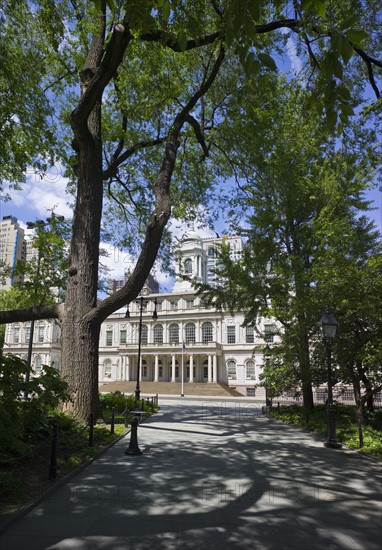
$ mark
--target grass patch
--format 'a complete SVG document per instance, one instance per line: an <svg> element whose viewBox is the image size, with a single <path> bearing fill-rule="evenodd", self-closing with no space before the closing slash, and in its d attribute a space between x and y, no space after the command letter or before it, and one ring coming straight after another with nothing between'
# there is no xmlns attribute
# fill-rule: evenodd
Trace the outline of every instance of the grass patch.
<svg viewBox="0 0 382 550"><path fill-rule="evenodd" d="M336 435L338 440L348 447L359 450L359 452L379 458L382 458L382 410L378 410L373 413L368 414L362 429L363 437L363 447L360 449L359 430L355 406L337 405L335 413L336 423ZM313 432L321 434L324 439L327 435L327 422L326 407L323 405L316 405L314 410L307 412L301 405L290 405L277 408L272 408L269 412L270 416L291 424L306 428Z"/></svg>

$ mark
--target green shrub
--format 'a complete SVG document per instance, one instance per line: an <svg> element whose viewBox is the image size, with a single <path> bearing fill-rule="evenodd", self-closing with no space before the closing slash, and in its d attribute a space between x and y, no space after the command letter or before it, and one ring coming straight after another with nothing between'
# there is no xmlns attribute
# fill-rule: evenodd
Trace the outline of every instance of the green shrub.
<svg viewBox="0 0 382 550"><path fill-rule="evenodd" d="M31 440L35 440L37 435L47 427L49 413L57 406L60 401L67 401L69 397L66 383L61 379L57 370L52 367L44 365L40 376L34 377L30 366L22 359L13 355L1 356L0 367L0 439L2 443L0 456L3 460L8 457L25 455L28 449L27 443ZM28 394L28 400L24 400L24 394ZM26 381L26 374L29 374L29 381Z"/></svg>

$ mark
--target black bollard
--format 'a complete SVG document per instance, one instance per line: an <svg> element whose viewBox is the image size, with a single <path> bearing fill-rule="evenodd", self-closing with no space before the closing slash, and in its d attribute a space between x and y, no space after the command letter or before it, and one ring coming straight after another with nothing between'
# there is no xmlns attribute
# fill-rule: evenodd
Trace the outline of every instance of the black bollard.
<svg viewBox="0 0 382 550"><path fill-rule="evenodd" d="M94 446L94 427L93 414L90 414L89 421L89 446L92 447Z"/></svg>
<svg viewBox="0 0 382 550"><path fill-rule="evenodd" d="M115 407L112 407L111 412L112 410L111 422L110 434L114 434L115 430Z"/></svg>
<svg viewBox="0 0 382 550"><path fill-rule="evenodd" d="M58 437L58 425L54 423L53 427L52 440L51 453L49 469L49 479L52 480L56 479L57 475L57 459Z"/></svg>
<svg viewBox="0 0 382 550"><path fill-rule="evenodd" d="M131 421L131 434L130 441L128 449L126 449L125 454L128 455L141 455L142 453L138 446L138 440L137 436L138 426L139 421L137 416L134 416Z"/></svg>

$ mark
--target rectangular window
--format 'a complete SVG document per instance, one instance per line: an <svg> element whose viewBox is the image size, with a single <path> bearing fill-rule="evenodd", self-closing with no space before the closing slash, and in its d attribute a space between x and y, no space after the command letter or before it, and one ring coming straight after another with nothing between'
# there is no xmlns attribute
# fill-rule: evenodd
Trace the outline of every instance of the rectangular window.
<svg viewBox="0 0 382 550"><path fill-rule="evenodd" d="M162 301L158 301L156 306L157 312L163 311L162 310Z"/></svg>
<svg viewBox="0 0 382 550"><path fill-rule="evenodd" d="M189 309L193 309L194 307L194 300L186 300L186 308Z"/></svg>
<svg viewBox="0 0 382 550"><path fill-rule="evenodd" d="M236 342L236 338L235 327L234 325L230 326L227 326L227 343L232 344Z"/></svg>
<svg viewBox="0 0 382 550"><path fill-rule="evenodd" d="M121 329L123 330L120 330L120 344L126 344L127 340L127 331L125 329Z"/></svg>
<svg viewBox="0 0 382 550"><path fill-rule="evenodd" d="M44 342L44 326L39 326L38 331L38 342L40 342L40 343Z"/></svg>
<svg viewBox="0 0 382 550"><path fill-rule="evenodd" d="M163 366L159 366L158 373L159 378L163 378Z"/></svg>
<svg viewBox="0 0 382 550"><path fill-rule="evenodd" d="M18 344L20 340L20 329L19 327L15 327L13 330L13 343Z"/></svg>
<svg viewBox="0 0 382 550"><path fill-rule="evenodd" d="M173 311L177 311L178 309L178 302L174 301L171 301L170 304L170 309Z"/></svg>
<svg viewBox="0 0 382 550"><path fill-rule="evenodd" d="M25 330L25 341L28 345L30 338L31 325L29 324L30 325L26 325Z"/></svg>
<svg viewBox="0 0 382 550"><path fill-rule="evenodd" d="M274 324L265 324L264 327L264 331L265 333L264 338L265 342L270 343L274 342L274 336L276 332L276 328Z"/></svg>
<svg viewBox="0 0 382 550"><path fill-rule="evenodd" d="M247 326L245 330L246 343L254 343L254 328L251 326Z"/></svg>
<svg viewBox="0 0 382 550"><path fill-rule="evenodd" d="M113 334L112 330L107 330L106 333L106 346L112 346L113 340Z"/></svg>

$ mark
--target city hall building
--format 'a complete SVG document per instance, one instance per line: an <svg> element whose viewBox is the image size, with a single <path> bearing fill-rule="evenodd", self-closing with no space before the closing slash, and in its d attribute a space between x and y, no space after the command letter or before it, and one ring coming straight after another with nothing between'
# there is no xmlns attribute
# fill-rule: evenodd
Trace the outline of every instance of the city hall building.
<svg viewBox="0 0 382 550"><path fill-rule="evenodd" d="M216 246L224 240L229 244L232 257L238 259L244 246L240 237L203 238L191 229L180 244L176 260L176 278L172 292L160 293L154 280L149 280L142 291L142 296L124 308L113 313L102 325L100 334L99 357L99 383L134 381L138 378L138 356L140 356L140 376L144 391L144 382L175 382L212 384L217 383L231 387L245 395L254 395L255 387L262 385L259 377L264 363L264 345L272 343L275 325L272 320L260 319L257 326L243 327L244 315L238 311L234 314L203 306L201 298L197 296L190 282L182 278L183 274L202 282L215 284ZM33 342L32 364L37 374L43 364L52 364L60 369L60 327L56 322L40 321L35 323ZM15 323L7 326L5 352L26 357L30 327L30 323ZM260 387L255 391L259 397L263 395L265 389ZM108 288L119 287L114 280ZM269 333L266 342L259 336Z"/></svg>

